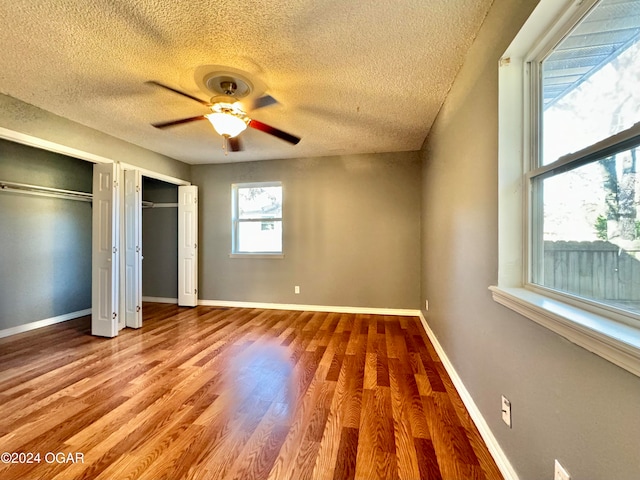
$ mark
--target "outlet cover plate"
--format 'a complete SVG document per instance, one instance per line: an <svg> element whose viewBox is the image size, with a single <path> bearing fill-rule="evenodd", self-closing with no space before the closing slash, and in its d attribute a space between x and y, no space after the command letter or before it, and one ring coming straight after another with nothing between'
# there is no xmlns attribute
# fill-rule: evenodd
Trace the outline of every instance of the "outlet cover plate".
<svg viewBox="0 0 640 480"><path fill-rule="evenodd" d="M506 397L502 396L502 408L501 406L502 414L502 419L506 425L508 425L510 429L512 427L511 416L511 403Z"/></svg>
<svg viewBox="0 0 640 480"><path fill-rule="evenodd" d="M571 480L571 478L569 474L563 466L559 463L557 459L555 460L554 469L554 480Z"/></svg>

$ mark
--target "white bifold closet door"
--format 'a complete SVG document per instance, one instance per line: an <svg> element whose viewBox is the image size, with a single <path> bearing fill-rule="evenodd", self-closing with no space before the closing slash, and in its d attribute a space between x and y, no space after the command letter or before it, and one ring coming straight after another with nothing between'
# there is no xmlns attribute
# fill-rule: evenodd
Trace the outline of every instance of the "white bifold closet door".
<svg viewBox="0 0 640 480"><path fill-rule="evenodd" d="M178 186L178 302L179 306L196 306L198 299L198 260L197 249L198 229L197 186Z"/></svg>
<svg viewBox="0 0 640 480"><path fill-rule="evenodd" d="M118 230L118 204L119 194L118 173L118 165L114 163L107 164L95 164L93 168L92 247L92 313L91 326L93 335L108 337L116 337L118 330L118 283L119 273Z"/></svg>
<svg viewBox="0 0 640 480"><path fill-rule="evenodd" d="M142 176L139 170L125 170L123 176L124 188L123 197L124 230L122 238L124 254L123 278L121 282L121 310L123 318L120 327L142 328L142 188Z"/></svg>

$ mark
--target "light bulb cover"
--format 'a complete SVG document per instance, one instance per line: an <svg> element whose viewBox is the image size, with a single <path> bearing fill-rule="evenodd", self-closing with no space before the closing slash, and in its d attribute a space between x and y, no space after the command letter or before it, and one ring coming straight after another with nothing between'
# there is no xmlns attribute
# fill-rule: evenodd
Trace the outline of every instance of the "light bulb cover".
<svg viewBox="0 0 640 480"><path fill-rule="evenodd" d="M217 133L223 136L231 138L235 137L244 131L247 127L249 120L239 104L239 103L222 103L217 103L212 106L212 113L204 115L210 122Z"/></svg>

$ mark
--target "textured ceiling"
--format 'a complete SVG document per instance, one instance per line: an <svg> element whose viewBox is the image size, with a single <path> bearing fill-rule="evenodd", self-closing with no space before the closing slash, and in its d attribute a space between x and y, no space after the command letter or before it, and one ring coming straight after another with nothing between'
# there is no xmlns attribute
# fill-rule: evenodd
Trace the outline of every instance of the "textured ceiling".
<svg viewBox="0 0 640 480"><path fill-rule="evenodd" d="M8 0L0 5L0 92L69 119L140 146L192 164L281 158L419 150L492 1L488 0L399 0L395 1L291 0L287 3L270 0L196 0L175 2L158 0ZM223 155L222 140L207 122L195 122L164 130L155 129L149 124L207 113L206 106L144 82L154 80L208 101L212 95L202 87L204 74L222 69L244 73L256 86L254 94L268 93L280 103L249 112L250 117L303 138L296 147L252 128L241 134L244 150Z"/></svg>

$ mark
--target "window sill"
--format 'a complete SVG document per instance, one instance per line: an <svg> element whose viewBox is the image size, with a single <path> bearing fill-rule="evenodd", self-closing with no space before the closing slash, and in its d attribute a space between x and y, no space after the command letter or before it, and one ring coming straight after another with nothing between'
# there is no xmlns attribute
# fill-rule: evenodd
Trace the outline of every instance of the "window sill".
<svg viewBox="0 0 640 480"><path fill-rule="evenodd" d="M284 258L284 254L274 253L275 254L263 253L231 253L228 258L241 258L248 259L246 258L263 259L280 259Z"/></svg>
<svg viewBox="0 0 640 480"><path fill-rule="evenodd" d="M508 308L551 330L572 342L602 357L635 375L640 376L640 329L586 311L523 288L506 288L495 286L490 286L493 300Z"/></svg>

